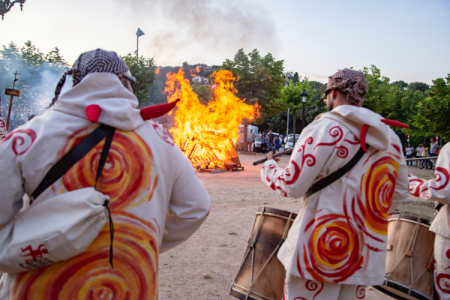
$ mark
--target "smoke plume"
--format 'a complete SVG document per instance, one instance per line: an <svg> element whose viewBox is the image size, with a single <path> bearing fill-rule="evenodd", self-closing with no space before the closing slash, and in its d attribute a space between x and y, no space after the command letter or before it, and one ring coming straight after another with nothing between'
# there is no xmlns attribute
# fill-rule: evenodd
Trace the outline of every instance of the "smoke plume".
<svg viewBox="0 0 450 300"><path fill-rule="evenodd" d="M277 37L274 23L258 3L251 4L247 1L179 0L131 0L127 1L113 0L124 7L124 12L129 13L133 20L138 21L146 35L141 38L149 52L154 54L159 64L166 61L173 63L174 59L179 63L189 58L185 56L204 58L213 57L229 57L242 48L248 52L256 48L265 50L274 51L279 43Z"/></svg>

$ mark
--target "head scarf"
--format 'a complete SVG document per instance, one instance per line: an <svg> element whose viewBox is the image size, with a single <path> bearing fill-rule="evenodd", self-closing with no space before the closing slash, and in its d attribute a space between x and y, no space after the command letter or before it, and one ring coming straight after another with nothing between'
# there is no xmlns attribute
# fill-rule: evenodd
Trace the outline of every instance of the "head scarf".
<svg viewBox="0 0 450 300"><path fill-rule="evenodd" d="M58 99L65 82L67 75L71 75L73 79L73 86L75 86L87 75L91 73L102 72L117 74L129 71L129 69L125 62L114 52L106 51L101 49L97 49L93 51L82 53L71 68L65 71L57 85L55 92L55 96L49 106L53 106Z"/></svg>
<svg viewBox="0 0 450 300"><path fill-rule="evenodd" d="M345 68L345 69L339 71L333 75L329 77L329 81L326 88L325 93L333 89L338 89L347 95L347 99L351 104L356 104L361 101L362 102L364 97L368 91L368 85L364 78L364 74L360 71L353 70Z"/></svg>

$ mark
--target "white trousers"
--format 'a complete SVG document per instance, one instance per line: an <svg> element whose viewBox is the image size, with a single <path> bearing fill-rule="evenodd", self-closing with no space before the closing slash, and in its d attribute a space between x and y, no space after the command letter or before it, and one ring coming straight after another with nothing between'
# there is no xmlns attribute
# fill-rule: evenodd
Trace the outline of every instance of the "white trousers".
<svg viewBox="0 0 450 300"><path fill-rule="evenodd" d="M345 285L325 283L306 279L291 275L287 275L285 285L283 300L358 300L365 299L365 286L357 285Z"/></svg>
<svg viewBox="0 0 450 300"><path fill-rule="evenodd" d="M435 240L434 251L434 257L435 261L434 266L434 272L435 288L438 294L440 300L450 300L450 240L440 235L436 234Z"/></svg>

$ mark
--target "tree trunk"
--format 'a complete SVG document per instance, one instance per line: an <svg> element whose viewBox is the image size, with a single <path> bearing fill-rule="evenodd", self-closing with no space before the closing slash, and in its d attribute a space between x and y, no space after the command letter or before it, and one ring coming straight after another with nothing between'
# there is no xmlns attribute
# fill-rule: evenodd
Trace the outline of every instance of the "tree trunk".
<svg viewBox="0 0 450 300"><path fill-rule="evenodd" d="M244 133L243 131L244 136L243 141L243 145L244 147L243 152L248 152L247 139L247 133L248 121L245 117L243 120L244 129L243 127Z"/></svg>
<svg viewBox="0 0 450 300"><path fill-rule="evenodd" d="M296 111L297 110L293 109L293 148L295 147L295 143L296 139L295 140L296 132Z"/></svg>

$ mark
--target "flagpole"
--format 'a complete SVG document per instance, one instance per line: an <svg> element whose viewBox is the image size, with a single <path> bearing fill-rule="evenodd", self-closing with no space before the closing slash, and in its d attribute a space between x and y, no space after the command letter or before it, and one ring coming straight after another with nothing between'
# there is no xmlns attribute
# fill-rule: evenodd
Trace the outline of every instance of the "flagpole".
<svg viewBox="0 0 450 300"><path fill-rule="evenodd" d="M137 37L137 49L136 54L137 52L137 65L139 62L139 57L138 53L139 43L139 37L145 34L144 33L139 27L136 33Z"/></svg>

